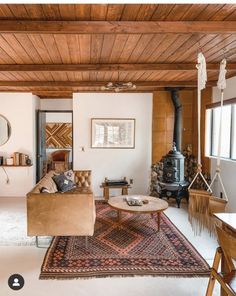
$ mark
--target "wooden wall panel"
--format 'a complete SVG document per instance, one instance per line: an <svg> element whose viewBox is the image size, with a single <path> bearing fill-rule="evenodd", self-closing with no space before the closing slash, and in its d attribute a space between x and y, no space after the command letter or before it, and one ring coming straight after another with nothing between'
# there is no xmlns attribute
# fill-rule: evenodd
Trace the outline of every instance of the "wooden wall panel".
<svg viewBox="0 0 236 296"><path fill-rule="evenodd" d="M174 116L174 108L171 99L170 93L166 91L157 91L153 93L153 131L152 135L153 139L152 156L152 162L155 163L158 161L171 149L173 140ZM188 144L192 145L193 154L197 157L197 142L198 144L197 135L197 91L196 90L183 90L179 92L183 108L183 120L182 147L182 151ZM203 170L209 172L210 166L209 158L204 157L205 153L205 115L206 105L212 101L212 88L207 88L202 93L201 123L201 150Z"/></svg>
<svg viewBox="0 0 236 296"><path fill-rule="evenodd" d="M173 139L174 114L174 109L173 105L171 101L169 92L165 91L154 92L153 99L153 136L152 134L153 140L152 159L153 163L159 161L162 157L164 155L169 151L172 145Z"/></svg>

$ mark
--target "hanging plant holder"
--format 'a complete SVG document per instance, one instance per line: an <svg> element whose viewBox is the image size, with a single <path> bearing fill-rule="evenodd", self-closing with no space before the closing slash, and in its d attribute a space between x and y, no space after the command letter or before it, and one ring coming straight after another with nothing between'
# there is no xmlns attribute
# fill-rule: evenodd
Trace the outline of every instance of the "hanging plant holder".
<svg viewBox="0 0 236 296"><path fill-rule="evenodd" d="M209 229L210 234L214 233L215 220L212 213L219 213L224 212L227 204L226 200L219 198L213 195L209 192L203 190L189 189L189 195L190 195L188 212L189 214L189 220L192 226L194 233L197 235L201 234L203 229Z"/></svg>
<svg viewBox="0 0 236 296"><path fill-rule="evenodd" d="M220 174L220 156L221 134L222 118L220 120L219 141L218 146L217 168L216 173L212 180L210 186L202 174L201 165L201 150L200 135L201 107L201 90L205 88L206 76L206 64L205 59L202 53L199 53L198 58L198 62L197 66L198 72L198 168L197 173L191 183L189 187L189 220L192 226L193 230L195 234L200 234L203 229L206 228L209 230L210 234L214 233L214 227L216 222L212 214L217 213L224 212L228 201L224 186ZM221 115L222 117L223 98L223 90L226 86L225 79L225 72L226 61L225 59L221 62L220 73L218 82L218 86L221 90ZM212 194L212 187L214 180L218 177L222 186L225 199L220 198ZM198 176L202 178L208 190L201 190L191 189Z"/></svg>

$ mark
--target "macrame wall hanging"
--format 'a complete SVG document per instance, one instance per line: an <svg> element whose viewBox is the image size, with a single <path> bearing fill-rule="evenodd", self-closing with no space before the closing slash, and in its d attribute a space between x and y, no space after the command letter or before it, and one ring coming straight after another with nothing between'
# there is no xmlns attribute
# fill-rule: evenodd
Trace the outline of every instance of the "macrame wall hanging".
<svg viewBox="0 0 236 296"><path fill-rule="evenodd" d="M200 52L198 55L198 62L196 66L198 70L198 138L198 165L197 172L190 185L189 186L189 220L191 224L195 234L200 234L203 229L206 228L208 229L210 233L214 232L214 222L212 214L219 212L224 212L227 201L227 197L223 183L220 174L220 155L222 124L223 92L223 91L226 86L225 77L226 72L225 67L226 63L225 58L221 63L218 84L217 84L221 91L221 118L219 132L218 155L217 162L217 166L216 173L210 185L208 183L202 173L201 154L201 136L200 132L201 126L201 92L205 87L207 79L206 63L204 55ZM212 194L212 187L214 182L216 178L219 178L221 184L223 189L224 195L224 199L217 197ZM201 190L191 189L198 177L202 178L202 179L206 186L206 190Z"/></svg>

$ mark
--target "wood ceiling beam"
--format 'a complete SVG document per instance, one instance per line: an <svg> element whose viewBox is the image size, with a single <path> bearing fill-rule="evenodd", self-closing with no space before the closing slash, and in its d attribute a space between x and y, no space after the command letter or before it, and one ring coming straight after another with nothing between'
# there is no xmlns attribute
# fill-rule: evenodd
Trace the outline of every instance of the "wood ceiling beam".
<svg viewBox="0 0 236 296"><path fill-rule="evenodd" d="M6 87L10 88L11 87L15 88L28 87L37 88L42 90L46 88L56 88L66 90L75 88L86 87L91 87L91 88L104 86L108 82L102 81L0 81L0 87ZM180 86L185 87L197 87L197 81L134 81L134 84L139 88L145 87L146 88L171 87L176 87ZM217 81L208 81L207 84L209 86L215 86Z"/></svg>
<svg viewBox="0 0 236 296"><path fill-rule="evenodd" d="M0 72L66 72L95 72L124 71L167 71L196 71L196 63L149 63L144 64L142 63L134 63L132 64L16 64L0 64ZM212 64L207 64L207 70L212 71L219 70L219 63ZM236 70L236 63L227 63L227 70Z"/></svg>
<svg viewBox="0 0 236 296"><path fill-rule="evenodd" d="M6 20L1 20L0 25L0 33L10 33L51 34L125 34L144 34L167 33L179 33L183 34L187 33L194 34L192 33L209 34L227 33L231 34L236 32L236 21L46 21Z"/></svg>
<svg viewBox="0 0 236 296"><path fill-rule="evenodd" d="M68 98L72 99L73 95L74 94L70 91L71 92L57 92L43 91L39 92L41 91L37 92L33 92L32 91L33 95L37 95L38 96L41 98Z"/></svg>

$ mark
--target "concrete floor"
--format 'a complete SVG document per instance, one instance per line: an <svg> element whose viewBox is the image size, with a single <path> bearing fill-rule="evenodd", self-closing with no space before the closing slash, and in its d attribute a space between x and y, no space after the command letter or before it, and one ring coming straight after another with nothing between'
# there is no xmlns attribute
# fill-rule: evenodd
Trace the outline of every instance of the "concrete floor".
<svg viewBox="0 0 236 296"><path fill-rule="evenodd" d="M37 296L52 295L63 296L67 294L71 296L88 296L92 295L101 296L107 295L148 296L204 296L208 280L207 278L178 278L156 277L147 277L91 279L87 280L83 279L71 280L38 280L40 269L46 250L30 246L10 246L4 247L0 246L0 296L7 296L16 295L25 296ZM205 231L201 236L194 236L190 225L188 221L186 206L178 210L173 203L166 211L167 215L190 241L211 266L217 244L215 239L210 237ZM0 197L0 215L2 210L15 211L25 211L25 198L4 198ZM15 273L19 273L25 278L25 286L20 291L14 291L9 288L7 282L10 275ZM217 284L214 291L214 296L219 296L219 287Z"/></svg>

